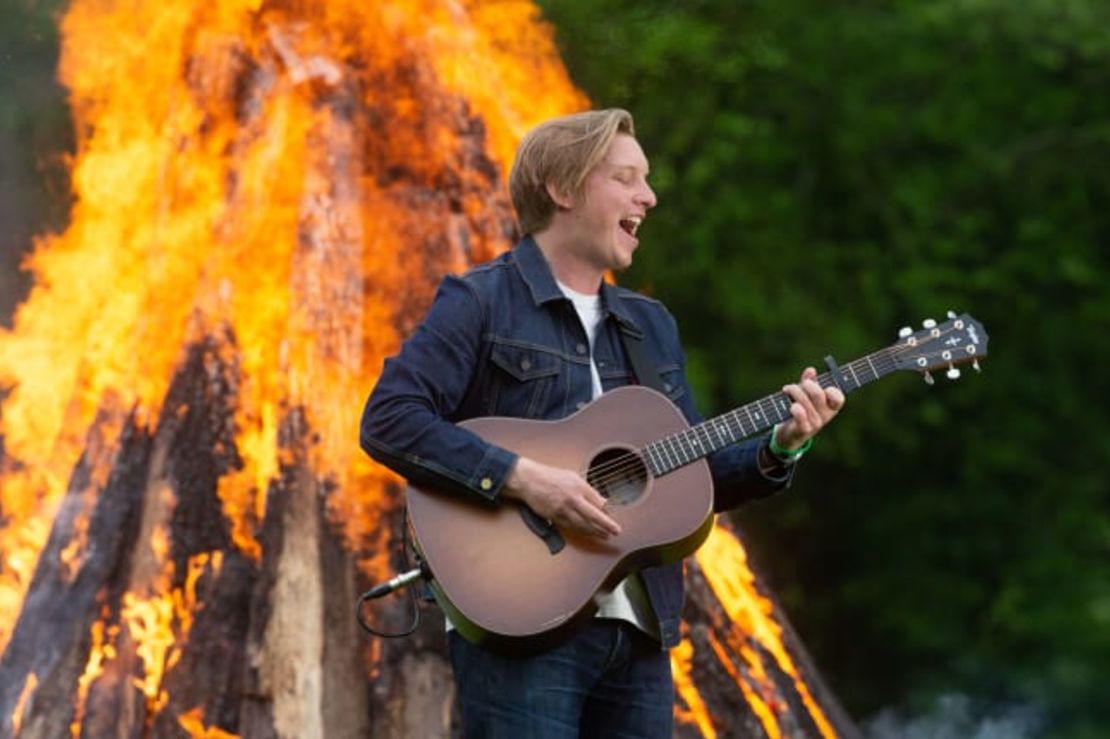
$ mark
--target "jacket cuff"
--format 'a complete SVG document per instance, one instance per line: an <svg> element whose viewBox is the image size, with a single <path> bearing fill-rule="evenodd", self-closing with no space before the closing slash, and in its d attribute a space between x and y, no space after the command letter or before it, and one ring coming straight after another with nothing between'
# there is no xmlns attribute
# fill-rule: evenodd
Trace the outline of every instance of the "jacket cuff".
<svg viewBox="0 0 1110 739"><path fill-rule="evenodd" d="M785 463L776 456L770 449L769 441L771 437L767 437L757 451L757 466L760 474L764 479L777 485L777 489L789 488L792 483L798 465L797 461Z"/></svg>
<svg viewBox="0 0 1110 739"><path fill-rule="evenodd" d="M508 475L516 463L518 455L498 446L491 444L468 481L468 485L472 491L482 498L490 502L497 502L500 498L500 492Z"/></svg>

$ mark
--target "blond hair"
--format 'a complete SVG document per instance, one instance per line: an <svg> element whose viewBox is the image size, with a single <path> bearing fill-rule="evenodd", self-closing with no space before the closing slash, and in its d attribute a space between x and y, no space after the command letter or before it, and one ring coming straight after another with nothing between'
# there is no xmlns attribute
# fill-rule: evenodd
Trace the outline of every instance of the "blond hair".
<svg viewBox="0 0 1110 739"><path fill-rule="evenodd" d="M525 234L537 233L547 227L558 207L548 192L547 186L577 202L582 194L587 176L604 156L616 135L622 133L634 136L633 118L627 110L613 108L579 113L552 119L536 127L526 135L518 148L509 179L510 196L516 211L521 232Z"/></svg>

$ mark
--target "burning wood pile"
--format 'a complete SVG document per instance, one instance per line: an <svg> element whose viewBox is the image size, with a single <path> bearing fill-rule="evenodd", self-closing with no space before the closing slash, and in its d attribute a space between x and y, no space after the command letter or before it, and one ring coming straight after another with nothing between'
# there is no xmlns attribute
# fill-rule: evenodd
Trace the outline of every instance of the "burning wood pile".
<svg viewBox="0 0 1110 739"><path fill-rule="evenodd" d="M255 0L142 4L76 0L63 19L62 77L69 89L79 145L71 167L75 205L65 233L41 237L29 262L37 284L0 344L0 735L24 737L449 737L454 717L441 620L430 606L414 636L387 642L360 632L352 610L359 592L407 567L401 554L402 506L398 481L357 450L357 414L379 368L423 311L441 274L488 258L511 244L513 224L502 180L517 140L535 122L588 104L568 81L547 29L529 2L260 3ZM690 566L689 637L674 654L682 736L831 737L854 731L805 660L801 646L749 571L736 538L719 528ZM368 617L382 629L401 630L411 616L409 601L398 597L376 603Z"/></svg>

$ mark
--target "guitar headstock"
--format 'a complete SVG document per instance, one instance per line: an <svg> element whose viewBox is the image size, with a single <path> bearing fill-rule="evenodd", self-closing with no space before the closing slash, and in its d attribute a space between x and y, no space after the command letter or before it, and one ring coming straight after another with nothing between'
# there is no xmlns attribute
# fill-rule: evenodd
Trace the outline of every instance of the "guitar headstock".
<svg viewBox="0 0 1110 739"><path fill-rule="evenodd" d="M899 333L899 340L892 348L892 358L897 368L922 372L927 382L932 383L931 370L945 369L948 379L956 379L961 375L957 365L970 362L975 370L979 371L978 359L987 355L988 336L982 325L967 314L957 315L950 311L946 322L938 323L931 319L924 321L922 329L915 332L910 328L903 328Z"/></svg>

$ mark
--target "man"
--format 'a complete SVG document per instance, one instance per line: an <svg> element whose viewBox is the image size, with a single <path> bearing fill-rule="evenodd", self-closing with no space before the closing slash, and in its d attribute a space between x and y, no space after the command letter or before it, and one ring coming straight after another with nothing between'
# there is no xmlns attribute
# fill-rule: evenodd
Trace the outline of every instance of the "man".
<svg viewBox="0 0 1110 739"><path fill-rule="evenodd" d="M621 331L637 335L667 394L691 424L700 422L684 373L684 357L673 318L658 301L605 283L606 271L627 269L639 244L637 231L657 200L648 182L649 166L626 110L603 110L567 116L539 125L521 143L510 177L510 190L524 238L512 251L459 277L446 277L425 320L395 358L388 359L363 415L360 441L370 455L418 484L493 504L509 499L519 500L560 530L606 539L621 534L620 526L605 510L605 498L573 470L552 467L486 442L455 423L477 416L511 416L552 420L570 415L607 390L639 381L623 346ZM464 729L468 737L671 737L673 688L667 649L678 643L683 588L680 562L630 575L610 594L600 597L598 616L559 647L523 659L494 654L451 631L449 641ZM732 445L710 456L715 510L729 509L788 485L796 460L845 402L840 390L819 388L813 367L805 369L799 382L782 388L792 401L789 420L775 427L770 437Z"/></svg>

